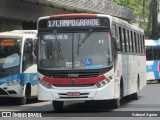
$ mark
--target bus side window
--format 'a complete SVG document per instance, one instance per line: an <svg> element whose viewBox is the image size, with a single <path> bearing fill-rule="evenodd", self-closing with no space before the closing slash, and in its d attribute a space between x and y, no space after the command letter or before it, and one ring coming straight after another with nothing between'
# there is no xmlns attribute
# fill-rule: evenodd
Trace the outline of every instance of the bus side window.
<svg viewBox="0 0 160 120"><path fill-rule="evenodd" d="M125 29L123 27L121 33L122 31L122 51L125 52L126 52L126 45L125 36L126 32L125 34Z"/></svg>
<svg viewBox="0 0 160 120"><path fill-rule="evenodd" d="M128 30L128 36L129 48L129 52L132 52L132 43L133 45L131 38L131 32L132 31Z"/></svg>
<svg viewBox="0 0 160 120"><path fill-rule="evenodd" d="M135 48L135 53L138 53L137 44L138 46L137 40L137 36L135 32L134 31L134 36Z"/></svg>
<svg viewBox="0 0 160 120"><path fill-rule="evenodd" d="M119 31L120 43L121 48L120 46L121 49L121 53L123 51L123 47L122 34L122 29L123 28L119 27Z"/></svg>
<svg viewBox="0 0 160 120"><path fill-rule="evenodd" d="M152 60L153 58L152 52L152 48L150 47L146 47L146 60Z"/></svg>
<svg viewBox="0 0 160 120"><path fill-rule="evenodd" d="M137 53L139 53L139 40L138 33L136 33L136 43L137 49Z"/></svg>
<svg viewBox="0 0 160 120"><path fill-rule="evenodd" d="M128 31L129 30L125 29L125 35L124 39L125 37L126 48L126 52L129 52L129 48L130 50L129 45L129 40Z"/></svg>
<svg viewBox="0 0 160 120"><path fill-rule="evenodd" d="M137 32L137 36L138 40L137 38L138 42L138 52L141 53L141 45L140 40L140 36Z"/></svg>
<svg viewBox="0 0 160 120"><path fill-rule="evenodd" d="M32 54L33 58L33 63L35 63L36 65L37 61L37 53L38 55L37 50L38 49L37 42L37 38L35 38L33 44Z"/></svg>
<svg viewBox="0 0 160 120"><path fill-rule="evenodd" d="M134 38L133 33L134 32L130 31L131 38L132 46L132 53L134 53Z"/></svg>
<svg viewBox="0 0 160 120"><path fill-rule="evenodd" d="M143 55L145 52L145 48L144 37L142 34L141 36L142 47L142 51Z"/></svg>
<svg viewBox="0 0 160 120"><path fill-rule="evenodd" d="M117 43L118 48L121 48L120 38L119 33L119 26L116 25L116 31Z"/></svg>
<svg viewBox="0 0 160 120"><path fill-rule="evenodd" d="M139 34L139 38L140 48L140 53L142 53L142 43L141 40L142 42L141 35L142 34Z"/></svg>
<svg viewBox="0 0 160 120"><path fill-rule="evenodd" d="M32 39L26 39L26 41L24 45L23 56L23 64L22 68L23 72L29 67L32 65L33 65L33 58L32 51L33 43Z"/></svg>
<svg viewBox="0 0 160 120"><path fill-rule="evenodd" d="M112 26L112 32L113 36L116 36L116 25L114 23Z"/></svg>

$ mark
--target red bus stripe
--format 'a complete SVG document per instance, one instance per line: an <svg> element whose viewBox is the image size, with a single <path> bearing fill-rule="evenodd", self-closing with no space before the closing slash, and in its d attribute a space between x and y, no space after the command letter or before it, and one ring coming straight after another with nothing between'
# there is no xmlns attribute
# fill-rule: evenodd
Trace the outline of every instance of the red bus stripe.
<svg viewBox="0 0 160 120"><path fill-rule="evenodd" d="M51 78L44 76L43 80L50 84L57 85L72 85L73 80L75 80L75 85L81 85L94 84L98 83L106 78L102 75L97 77L83 78Z"/></svg>
<svg viewBox="0 0 160 120"><path fill-rule="evenodd" d="M81 14L65 14L55 15L51 15L50 18L69 18L82 17L96 17L98 15L96 14L91 14L83 13Z"/></svg>

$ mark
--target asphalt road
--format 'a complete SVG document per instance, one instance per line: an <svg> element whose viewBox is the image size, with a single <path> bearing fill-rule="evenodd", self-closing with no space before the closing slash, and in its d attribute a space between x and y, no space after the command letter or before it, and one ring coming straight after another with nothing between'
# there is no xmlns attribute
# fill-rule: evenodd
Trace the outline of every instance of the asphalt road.
<svg viewBox="0 0 160 120"><path fill-rule="evenodd" d="M148 113L154 115L154 114L158 114L159 117L160 115L160 84L156 83L147 84L141 92L139 100L132 100L128 97L123 100L119 109L113 109L109 107L109 105L103 103L99 104L100 103L90 104L86 104L82 101L72 102L65 102L64 107L64 111L60 112L55 112L50 101L45 102L41 101L33 100L29 100L29 102L25 105L16 105L16 101L15 101L12 99L8 99L4 101L1 100L0 105L0 111L10 111L14 112L18 111L23 112L40 112L45 115L43 116L50 117L48 116L53 117L129 117L137 115L142 115L143 113L147 114Z"/></svg>

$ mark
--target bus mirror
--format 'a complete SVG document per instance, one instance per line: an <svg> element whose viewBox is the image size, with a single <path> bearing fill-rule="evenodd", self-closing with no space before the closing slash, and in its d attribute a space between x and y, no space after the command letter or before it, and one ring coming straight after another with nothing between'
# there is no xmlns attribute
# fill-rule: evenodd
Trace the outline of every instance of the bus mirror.
<svg viewBox="0 0 160 120"><path fill-rule="evenodd" d="M31 38L27 38L26 41L27 49L27 53L31 53L32 51L32 39Z"/></svg>
<svg viewBox="0 0 160 120"><path fill-rule="evenodd" d="M114 35L112 38L112 39L114 42L114 47L116 51L120 51L120 46L118 44L117 39Z"/></svg>
<svg viewBox="0 0 160 120"><path fill-rule="evenodd" d="M27 53L31 53L32 52L32 48L31 45L27 45Z"/></svg>

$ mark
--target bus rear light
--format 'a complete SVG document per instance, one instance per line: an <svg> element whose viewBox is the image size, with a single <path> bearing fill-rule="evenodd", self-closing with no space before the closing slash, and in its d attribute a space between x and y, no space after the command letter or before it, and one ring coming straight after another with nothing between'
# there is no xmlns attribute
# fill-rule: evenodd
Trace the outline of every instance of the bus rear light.
<svg viewBox="0 0 160 120"><path fill-rule="evenodd" d="M103 87L109 83L110 83L113 78L112 76L109 77L96 84L97 88L99 88Z"/></svg>

